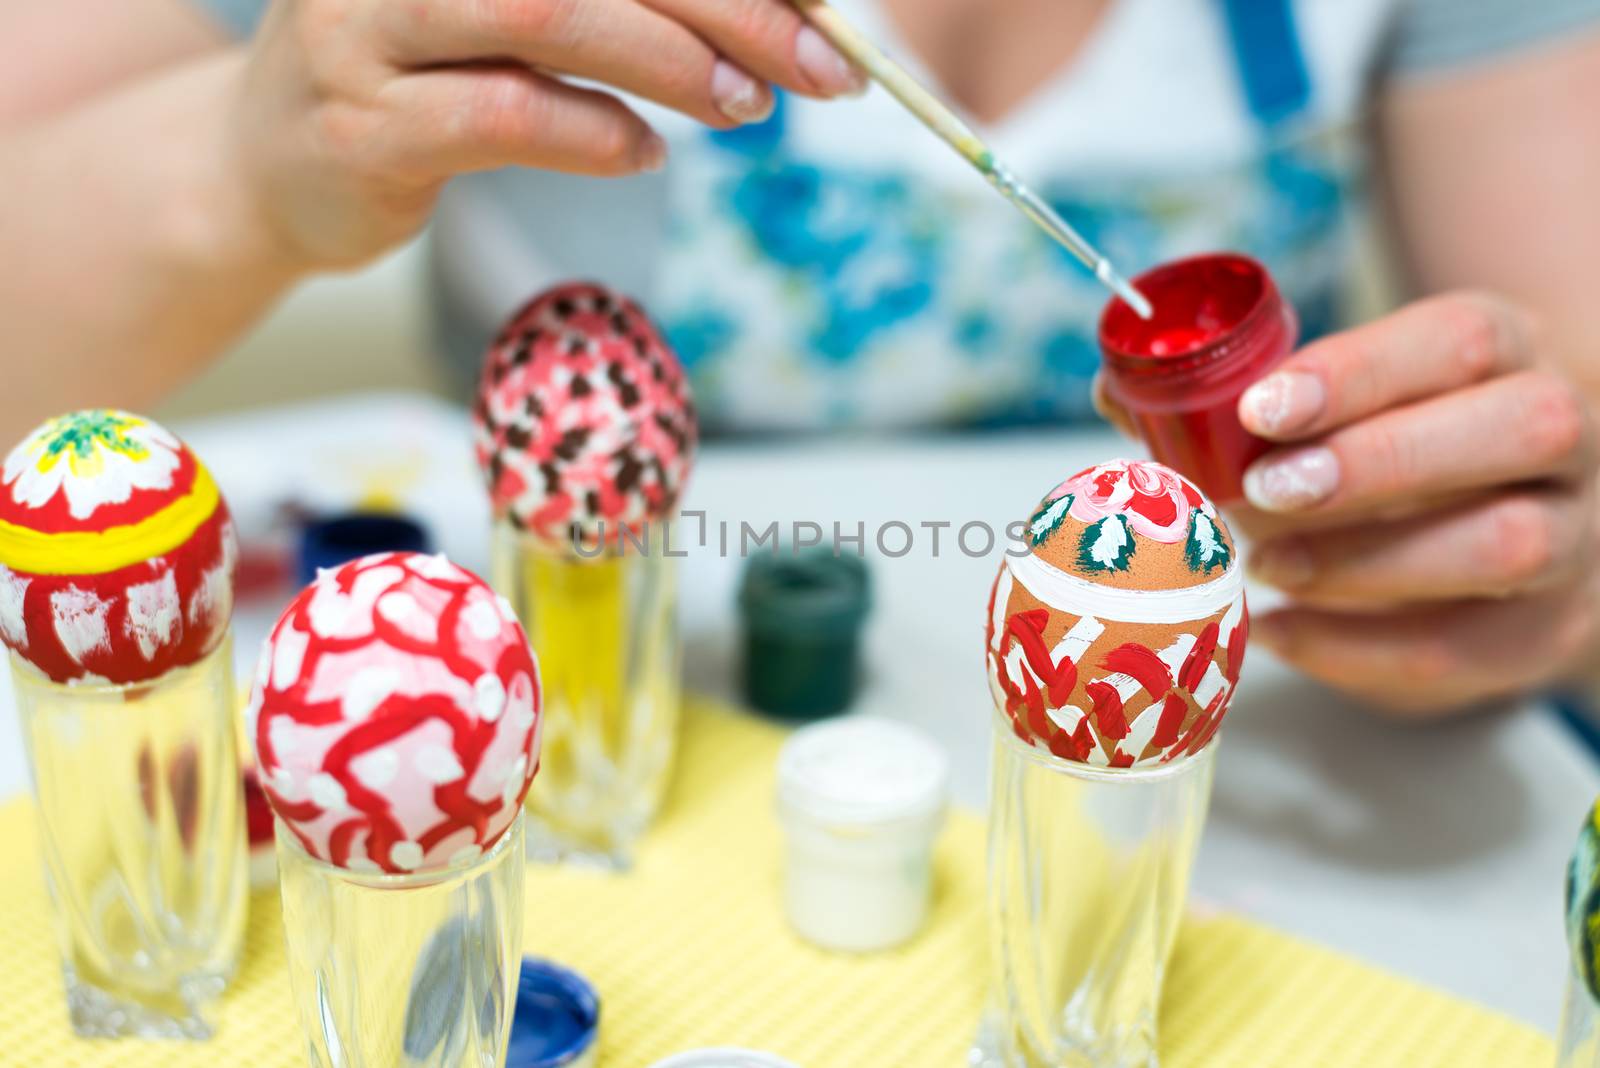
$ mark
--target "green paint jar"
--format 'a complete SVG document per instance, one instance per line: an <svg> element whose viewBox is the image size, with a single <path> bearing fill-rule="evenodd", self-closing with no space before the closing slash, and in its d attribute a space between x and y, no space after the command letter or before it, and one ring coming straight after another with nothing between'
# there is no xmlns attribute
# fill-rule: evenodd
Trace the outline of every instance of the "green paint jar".
<svg viewBox="0 0 1600 1068"><path fill-rule="evenodd" d="M834 555L829 549L789 554L758 554L747 561L739 596L743 628L743 683L746 703L765 714L790 720L811 720L839 713L849 706L859 685L860 633L870 606L869 578L865 562L857 555Z"/></svg>

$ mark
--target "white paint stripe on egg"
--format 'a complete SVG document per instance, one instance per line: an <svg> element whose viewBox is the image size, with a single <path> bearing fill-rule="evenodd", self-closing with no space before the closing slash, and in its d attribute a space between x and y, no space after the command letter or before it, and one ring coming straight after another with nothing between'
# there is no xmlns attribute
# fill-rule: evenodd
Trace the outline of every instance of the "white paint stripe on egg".
<svg viewBox="0 0 1600 1068"><path fill-rule="evenodd" d="M1130 728L1127 737L1120 743L1123 750L1137 759L1143 752L1157 729L1165 701L1160 701L1151 704L1138 713L1129 715Z"/></svg>
<svg viewBox="0 0 1600 1068"><path fill-rule="evenodd" d="M1091 681L1110 684L1125 705L1131 699L1142 690L1142 685L1138 680L1129 675L1118 672Z"/></svg>
<svg viewBox="0 0 1600 1068"><path fill-rule="evenodd" d="M1069 705L1058 708L1047 705L1045 710L1048 717L1056 726L1069 734L1076 732L1086 715L1084 710L1076 706Z"/></svg>
<svg viewBox="0 0 1600 1068"><path fill-rule="evenodd" d="M1245 598L1241 596L1234 601L1225 615L1220 626L1219 645L1226 646L1234 629L1238 625L1245 606Z"/></svg>
<svg viewBox="0 0 1600 1068"><path fill-rule="evenodd" d="M1174 642L1158 654L1158 658L1167 665L1175 680L1178 675L1182 666L1198 640L1195 635L1186 633L1178 636Z"/></svg>
<svg viewBox="0 0 1600 1068"><path fill-rule="evenodd" d="M1007 558L1006 567L1016 579L1040 601L1057 609L1126 623L1173 624L1208 618L1234 601L1242 588L1243 578L1236 562L1230 564L1222 576L1198 586L1171 590L1120 589L1101 585L1060 570L1036 555L1031 554L1020 558Z"/></svg>
<svg viewBox="0 0 1600 1068"><path fill-rule="evenodd" d="M150 582L129 586L126 591L126 609L124 629L135 642L145 660L150 661L159 649L174 639L182 616L178 589L174 573L167 569L161 577Z"/></svg>
<svg viewBox="0 0 1600 1068"><path fill-rule="evenodd" d="M110 651L110 643L107 616L110 604L91 591L83 590L75 586L69 586L50 595L53 628L64 649L77 663L82 664L84 657L93 651Z"/></svg>
<svg viewBox="0 0 1600 1068"><path fill-rule="evenodd" d="M1008 603L1013 589L1013 581L1009 568L1002 568L999 572L992 611L993 638L991 647L997 650L1003 640Z"/></svg>
<svg viewBox="0 0 1600 1068"><path fill-rule="evenodd" d="M1027 668L1025 655L1019 645L1014 643L1004 659L1004 663L1007 669L1007 677L1022 689L1020 681L1027 676L1024 672L1031 673L1031 669Z"/></svg>
<svg viewBox="0 0 1600 1068"><path fill-rule="evenodd" d="M1091 645L1103 634L1105 627L1099 620L1092 616L1084 616L1065 634L1052 651L1052 657L1057 663L1061 662L1063 656L1069 656L1076 665Z"/></svg>
<svg viewBox="0 0 1600 1068"><path fill-rule="evenodd" d="M1217 696L1227 684L1226 677L1213 660L1208 666L1207 670L1200 684L1194 692L1194 697L1198 705L1203 709L1207 707L1213 698Z"/></svg>
<svg viewBox="0 0 1600 1068"><path fill-rule="evenodd" d="M27 629L23 611L26 592L33 580L17 575L4 565L0 565L0 631L9 645L26 650L28 643Z"/></svg>

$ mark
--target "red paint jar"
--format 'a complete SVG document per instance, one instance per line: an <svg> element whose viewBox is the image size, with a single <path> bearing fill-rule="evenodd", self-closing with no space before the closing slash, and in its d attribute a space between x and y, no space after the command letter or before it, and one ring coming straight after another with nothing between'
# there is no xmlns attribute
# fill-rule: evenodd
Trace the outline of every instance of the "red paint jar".
<svg viewBox="0 0 1600 1068"><path fill-rule="evenodd" d="M1109 395L1130 413L1139 433L1157 460L1184 473L1215 501L1226 504L1242 497L1242 472L1271 445L1245 431L1237 417L1237 402L1243 391L1292 353L1298 338L1298 319L1263 266L1247 256L1226 253L1204 255L1163 265L1135 279L1135 286L1153 303L1154 318L1144 321L1121 299L1111 301L1101 316L1099 335Z"/></svg>

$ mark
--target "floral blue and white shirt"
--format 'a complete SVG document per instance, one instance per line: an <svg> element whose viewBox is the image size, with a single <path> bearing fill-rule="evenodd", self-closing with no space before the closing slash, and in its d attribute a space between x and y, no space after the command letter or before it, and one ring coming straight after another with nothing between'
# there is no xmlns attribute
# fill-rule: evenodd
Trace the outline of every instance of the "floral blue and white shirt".
<svg viewBox="0 0 1600 1068"><path fill-rule="evenodd" d="M688 368L707 429L728 431L1055 421L1088 416L1088 384L1098 363L1093 331L1106 294L1076 262L1046 239L879 89L860 100L824 103L783 96L770 122L717 134L662 110L640 106L673 145L665 174L602 182L518 169L453 182L435 223L433 252L442 338L467 383L499 321L535 290L563 278L591 277L633 292L656 315ZM1366 201L1363 118L1374 84L1486 58L1580 28L1600 28L1598 0L1117 0L1076 60L983 134L999 155L1129 274L1191 252L1237 248L1265 261L1297 307L1308 336L1337 327L1352 260L1351 225ZM876 0L838 0L856 22L931 83ZM201 0L244 23L255 0Z"/></svg>

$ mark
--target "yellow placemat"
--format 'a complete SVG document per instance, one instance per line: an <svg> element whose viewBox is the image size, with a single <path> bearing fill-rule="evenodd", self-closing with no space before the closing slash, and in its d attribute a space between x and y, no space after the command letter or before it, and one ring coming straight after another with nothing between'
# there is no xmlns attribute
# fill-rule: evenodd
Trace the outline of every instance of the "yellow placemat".
<svg viewBox="0 0 1600 1068"><path fill-rule="evenodd" d="M973 813L955 813L940 846L938 898L929 928L906 949L875 957L844 958L812 949L789 935L780 912L777 883L779 844L770 795L780 731L733 714L699 708L687 717L677 789L631 876L534 869L527 884L527 949L572 964L596 982L603 996L603 1068L639 1068L673 1052L704 1045L746 1045L778 1052L808 1068L935 1068L961 1065L982 1004L984 977L982 822ZM1190 920L1180 938L1162 1018L1165 1068L1429 1068L1505 1068L1548 1064L1554 1055L1548 1038L1514 1021L1244 920ZM30 805L20 802L0 808L0 909L7 931L0 977L0 1064L66 1068L296 1067L305 1064L287 985L276 896L256 894L241 974L223 1002L218 1039L209 1044L79 1041L69 1033Z"/></svg>

